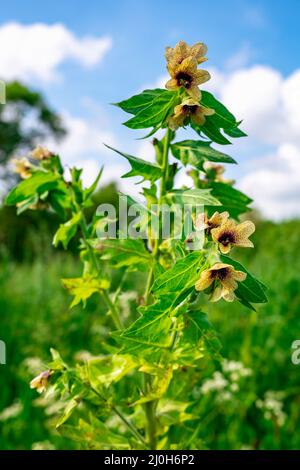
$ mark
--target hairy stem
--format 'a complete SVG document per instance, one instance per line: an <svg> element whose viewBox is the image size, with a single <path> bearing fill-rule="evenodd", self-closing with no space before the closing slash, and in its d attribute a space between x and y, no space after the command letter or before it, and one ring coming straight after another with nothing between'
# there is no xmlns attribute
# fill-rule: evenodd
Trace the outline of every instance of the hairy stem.
<svg viewBox="0 0 300 470"><path fill-rule="evenodd" d="M111 408L129 429L134 436L144 445L148 444L147 443L143 437L135 427L123 414L115 405L110 405ZM106 403L108 403L107 402L106 398L105 398L92 387L91 387L94 393L102 400Z"/></svg>
<svg viewBox="0 0 300 470"><path fill-rule="evenodd" d="M160 228L161 230L161 208L166 191L166 187L168 176L168 171L169 165L168 158L171 136L171 132L168 127L165 135L161 168L162 170L162 176L160 182L160 190L158 204L159 232L156 237L153 252L153 256L157 261L159 253L159 247L161 239ZM158 401L154 400L149 402L145 403L144 408L146 419L146 433L149 446L151 450L155 450L157 447L157 426L156 409ZM145 294L145 302L146 306L149 301L150 292L153 279L153 266L149 272ZM151 378L148 374L144 374L144 390L145 396L151 388Z"/></svg>
<svg viewBox="0 0 300 470"><path fill-rule="evenodd" d="M89 235L88 228L84 212L83 212L82 208L77 205L78 209L81 214L81 220L80 225L83 239L86 247L89 253L91 261L95 270L100 274L100 266L98 260L96 256L93 248L90 244L88 240ZM111 300L107 292L103 289L102 296L111 314L112 319L116 328L118 329L122 329L122 323L120 318L119 313L114 304Z"/></svg>
<svg viewBox="0 0 300 470"><path fill-rule="evenodd" d="M120 319L119 314L114 304L111 300L108 293L104 290L102 294L103 298L107 305L109 309L114 323L117 329L122 329L122 327L123 327Z"/></svg>

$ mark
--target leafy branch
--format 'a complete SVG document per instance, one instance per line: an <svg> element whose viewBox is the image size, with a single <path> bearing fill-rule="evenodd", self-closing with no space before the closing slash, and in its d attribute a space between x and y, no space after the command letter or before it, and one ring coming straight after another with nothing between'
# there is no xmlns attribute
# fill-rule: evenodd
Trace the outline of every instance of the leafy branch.
<svg viewBox="0 0 300 470"><path fill-rule="evenodd" d="M216 331L203 310L204 301L237 301L250 310L267 301L265 286L231 256L233 249L254 247L250 238L256 227L251 220L240 221L240 216L250 211L251 198L234 188L234 182L224 178L224 164L237 164L229 154L214 148L213 144L228 145L232 139L246 136L233 114L210 93L202 90L202 86L210 77L209 72L197 67L205 61L206 47L202 42L191 47L181 40L175 47L166 49L167 68L170 76L165 89L147 90L115 105L132 116L123 124L131 129L148 129L148 136L156 134L153 140L154 163L107 146L125 158L131 168L123 178L140 176L144 201L138 204L129 196L124 210L138 209L141 216L127 221L126 227L121 226L121 218L95 214L88 216L92 198L100 183L102 168L91 186L85 189L82 182L82 170L71 168L71 180L67 179L59 156L41 147L17 163L17 170L23 180L7 195L6 204L17 206L19 212L35 209L53 210L63 219L54 237L53 244L67 249L71 240L76 243L83 268L81 278L63 279L63 285L73 297L71 306L80 305L84 308L93 295L98 295L114 323L114 329L99 346L99 356L86 359L84 363L70 369L56 352L48 369L32 381L32 386L40 391L52 386L59 400L64 400L65 410L59 421L60 432L90 448L126 448L171 449L196 448L201 445L202 425L198 418L187 411L194 399L193 391L201 384L203 370L207 361L222 362L221 345ZM195 131L198 140L176 140L176 130L188 127ZM190 186L176 186L176 174L185 170L190 177ZM114 222L117 236L97 236L98 228L105 229ZM118 415L125 427L116 427L111 417L111 412ZM130 228L135 234L146 233L147 239L131 236ZM165 233L165 214L167 208L169 232ZM115 289L115 276L122 278ZM164 137L158 138L158 130L164 130ZM186 424L193 422L193 434ZM172 413L164 408L167 402L172 409ZM152 225L152 216L157 223Z"/></svg>

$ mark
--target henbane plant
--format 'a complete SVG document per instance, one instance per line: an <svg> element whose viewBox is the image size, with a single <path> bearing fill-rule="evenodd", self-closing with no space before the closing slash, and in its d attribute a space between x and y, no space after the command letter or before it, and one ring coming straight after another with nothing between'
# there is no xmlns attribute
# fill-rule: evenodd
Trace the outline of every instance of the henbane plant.
<svg viewBox="0 0 300 470"><path fill-rule="evenodd" d="M115 105L133 116L124 123L129 129L148 129L148 137L155 135L152 142L156 161L152 163L116 150L128 160L132 170L123 177L140 176L144 203L138 202L142 216L132 222L138 232L146 232L147 238L126 238L119 232L115 238L96 235L113 221L100 212L87 218L87 212L101 177L102 169L92 185L85 189L82 183L82 169L70 169L71 178L67 180L59 156L41 147L35 149L29 158L17 162L17 170L23 179L7 196L6 203L17 206L19 212L39 208L55 211L63 220L54 237L54 246L61 244L66 250L70 241L77 235L79 256L83 266L82 277L62 280L62 284L73 297L72 306L81 304L83 309L91 296L98 295L99 305L107 311L106 324L111 334L103 333L98 356L86 358L76 364L66 364L57 351L52 350L53 358L47 369L30 382L39 392L54 391L64 408L56 424L59 432L89 449L203 449L201 418L195 389L201 385L206 363L222 361L220 339L202 308L209 301L240 302L242 308L254 309L254 304L266 302L265 286L232 257L233 250L253 246L249 238L256 228L251 221L240 222L240 216L248 212L251 199L233 187L233 182L224 180L222 164L236 164L232 157L214 148L212 144L229 145L231 139L246 136L233 114L210 93L198 87L211 78L207 71L197 68L205 59L207 48L202 42L190 47L181 40L175 47L166 49L167 68L171 77L164 89L147 90ZM179 230L175 222L177 209L185 206L190 209L181 217L188 218L189 233ZM177 173L186 169L190 177L191 187L176 188L175 180ZM169 208L172 229L169 238L162 237L165 207ZM197 138L177 141L176 133L181 128L193 131ZM125 315L122 298L135 289L134 300ZM153 228L146 216L154 213L157 221ZM203 235L197 245L198 233ZM189 242L196 240L192 250ZM129 198L129 206L136 202ZM117 273L118 282L112 282ZM200 214L194 209L203 208Z"/></svg>

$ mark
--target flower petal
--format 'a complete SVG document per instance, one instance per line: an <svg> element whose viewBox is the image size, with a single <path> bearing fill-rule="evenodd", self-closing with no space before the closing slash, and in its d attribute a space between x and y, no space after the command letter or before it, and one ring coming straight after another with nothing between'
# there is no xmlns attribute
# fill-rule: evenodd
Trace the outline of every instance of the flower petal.
<svg viewBox="0 0 300 470"><path fill-rule="evenodd" d="M238 281L240 281L240 282L245 280L247 276L247 273L246 273L242 271L237 271L233 270L235 271L232 273L233 278Z"/></svg>
<svg viewBox="0 0 300 470"><path fill-rule="evenodd" d="M212 284L213 280L211 276L210 270L204 270L201 274L199 279L198 280L195 285L196 290L201 291L201 290L205 290L207 288Z"/></svg>
<svg viewBox="0 0 300 470"><path fill-rule="evenodd" d="M203 43L199 42L195 44L190 48L190 54L196 58L198 62L199 63L205 61L203 60L208 60L204 57L206 54L208 49L206 45Z"/></svg>
<svg viewBox="0 0 300 470"><path fill-rule="evenodd" d="M231 291L223 290L222 295L225 301L229 302L233 302L235 299L235 295L233 291Z"/></svg>
<svg viewBox="0 0 300 470"><path fill-rule="evenodd" d="M177 130L178 128L183 126L185 119L185 118L184 114L176 114L178 115L174 115L169 118L168 123L169 127L173 130Z"/></svg>
<svg viewBox="0 0 300 470"><path fill-rule="evenodd" d="M224 269L226 268L232 270L230 269L234 270L233 269L232 265L223 263L218 262L220 263L216 263L209 269L214 271L217 270Z"/></svg>
<svg viewBox="0 0 300 470"><path fill-rule="evenodd" d="M217 286L214 290L210 298L211 303L212 302L216 302L218 301L222 298L223 292L223 290L221 286Z"/></svg>
<svg viewBox="0 0 300 470"><path fill-rule="evenodd" d="M173 59L174 52L174 49L171 47L166 47L165 50L165 57L168 63L169 62Z"/></svg>
<svg viewBox="0 0 300 470"><path fill-rule="evenodd" d="M176 79L172 78L170 80L169 79L165 85L166 88L170 90L174 90L178 89L178 87Z"/></svg>
<svg viewBox="0 0 300 470"><path fill-rule="evenodd" d="M226 246L220 243L219 242L219 247L220 251L224 254L228 254L230 252L231 248L232 247L230 243L227 245Z"/></svg>
<svg viewBox="0 0 300 470"><path fill-rule="evenodd" d="M255 224L251 221L246 221L239 224L238 224L236 228L239 234L239 236L248 238L250 235L254 233L255 229Z"/></svg>
<svg viewBox="0 0 300 470"><path fill-rule="evenodd" d="M177 73L179 72L188 73L196 77L199 71L197 69L197 62L195 58L191 57L186 57L182 62L177 68Z"/></svg>
<svg viewBox="0 0 300 470"><path fill-rule="evenodd" d="M195 73L194 80L196 84L199 85L208 81L211 77L208 71L200 69Z"/></svg>
<svg viewBox="0 0 300 470"><path fill-rule="evenodd" d="M209 108L203 107L203 114L207 116L209 116L215 114L215 110L211 108Z"/></svg>
<svg viewBox="0 0 300 470"><path fill-rule="evenodd" d="M224 288L229 291L233 291L237 289L238 285L236 281L234 280L233 275L231 272L225 279L221 280L221 283Z"/></svg>
<svg viewBox="0 0 300 470"><path fill-rule="evenodd" d="M197 111L195 114L191 115L191 121L196 124L200 126L202 126L205 122L205 117L202 113L201 111Z"/></svg>
<svg viewBox="0 0 300 470"><path fill-rule="evenodd" d="M193 86L185 91L193 98L197 100L200 100L201 98L201 93L198 87L197 86Z"/></svg>

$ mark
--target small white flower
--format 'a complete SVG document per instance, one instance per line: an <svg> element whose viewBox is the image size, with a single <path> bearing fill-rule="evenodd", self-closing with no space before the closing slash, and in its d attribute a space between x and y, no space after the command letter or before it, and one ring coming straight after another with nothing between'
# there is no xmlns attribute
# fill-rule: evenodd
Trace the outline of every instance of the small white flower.
<svg viewBox="0 0 300 470"><path fill-rule="evenodd" d="M230 390L233 392L237 392L239 389L239 387L237 383L232 383L230 386Z"/></svg>
<svg viewBox="0 0 300 470"><path fill-rule="evenodd" d="M18 400L16 400L13 404L2 410L0 414L0 422L2 422L15 418L22 413L23 409L24 408L22 403Z"/></svg>

